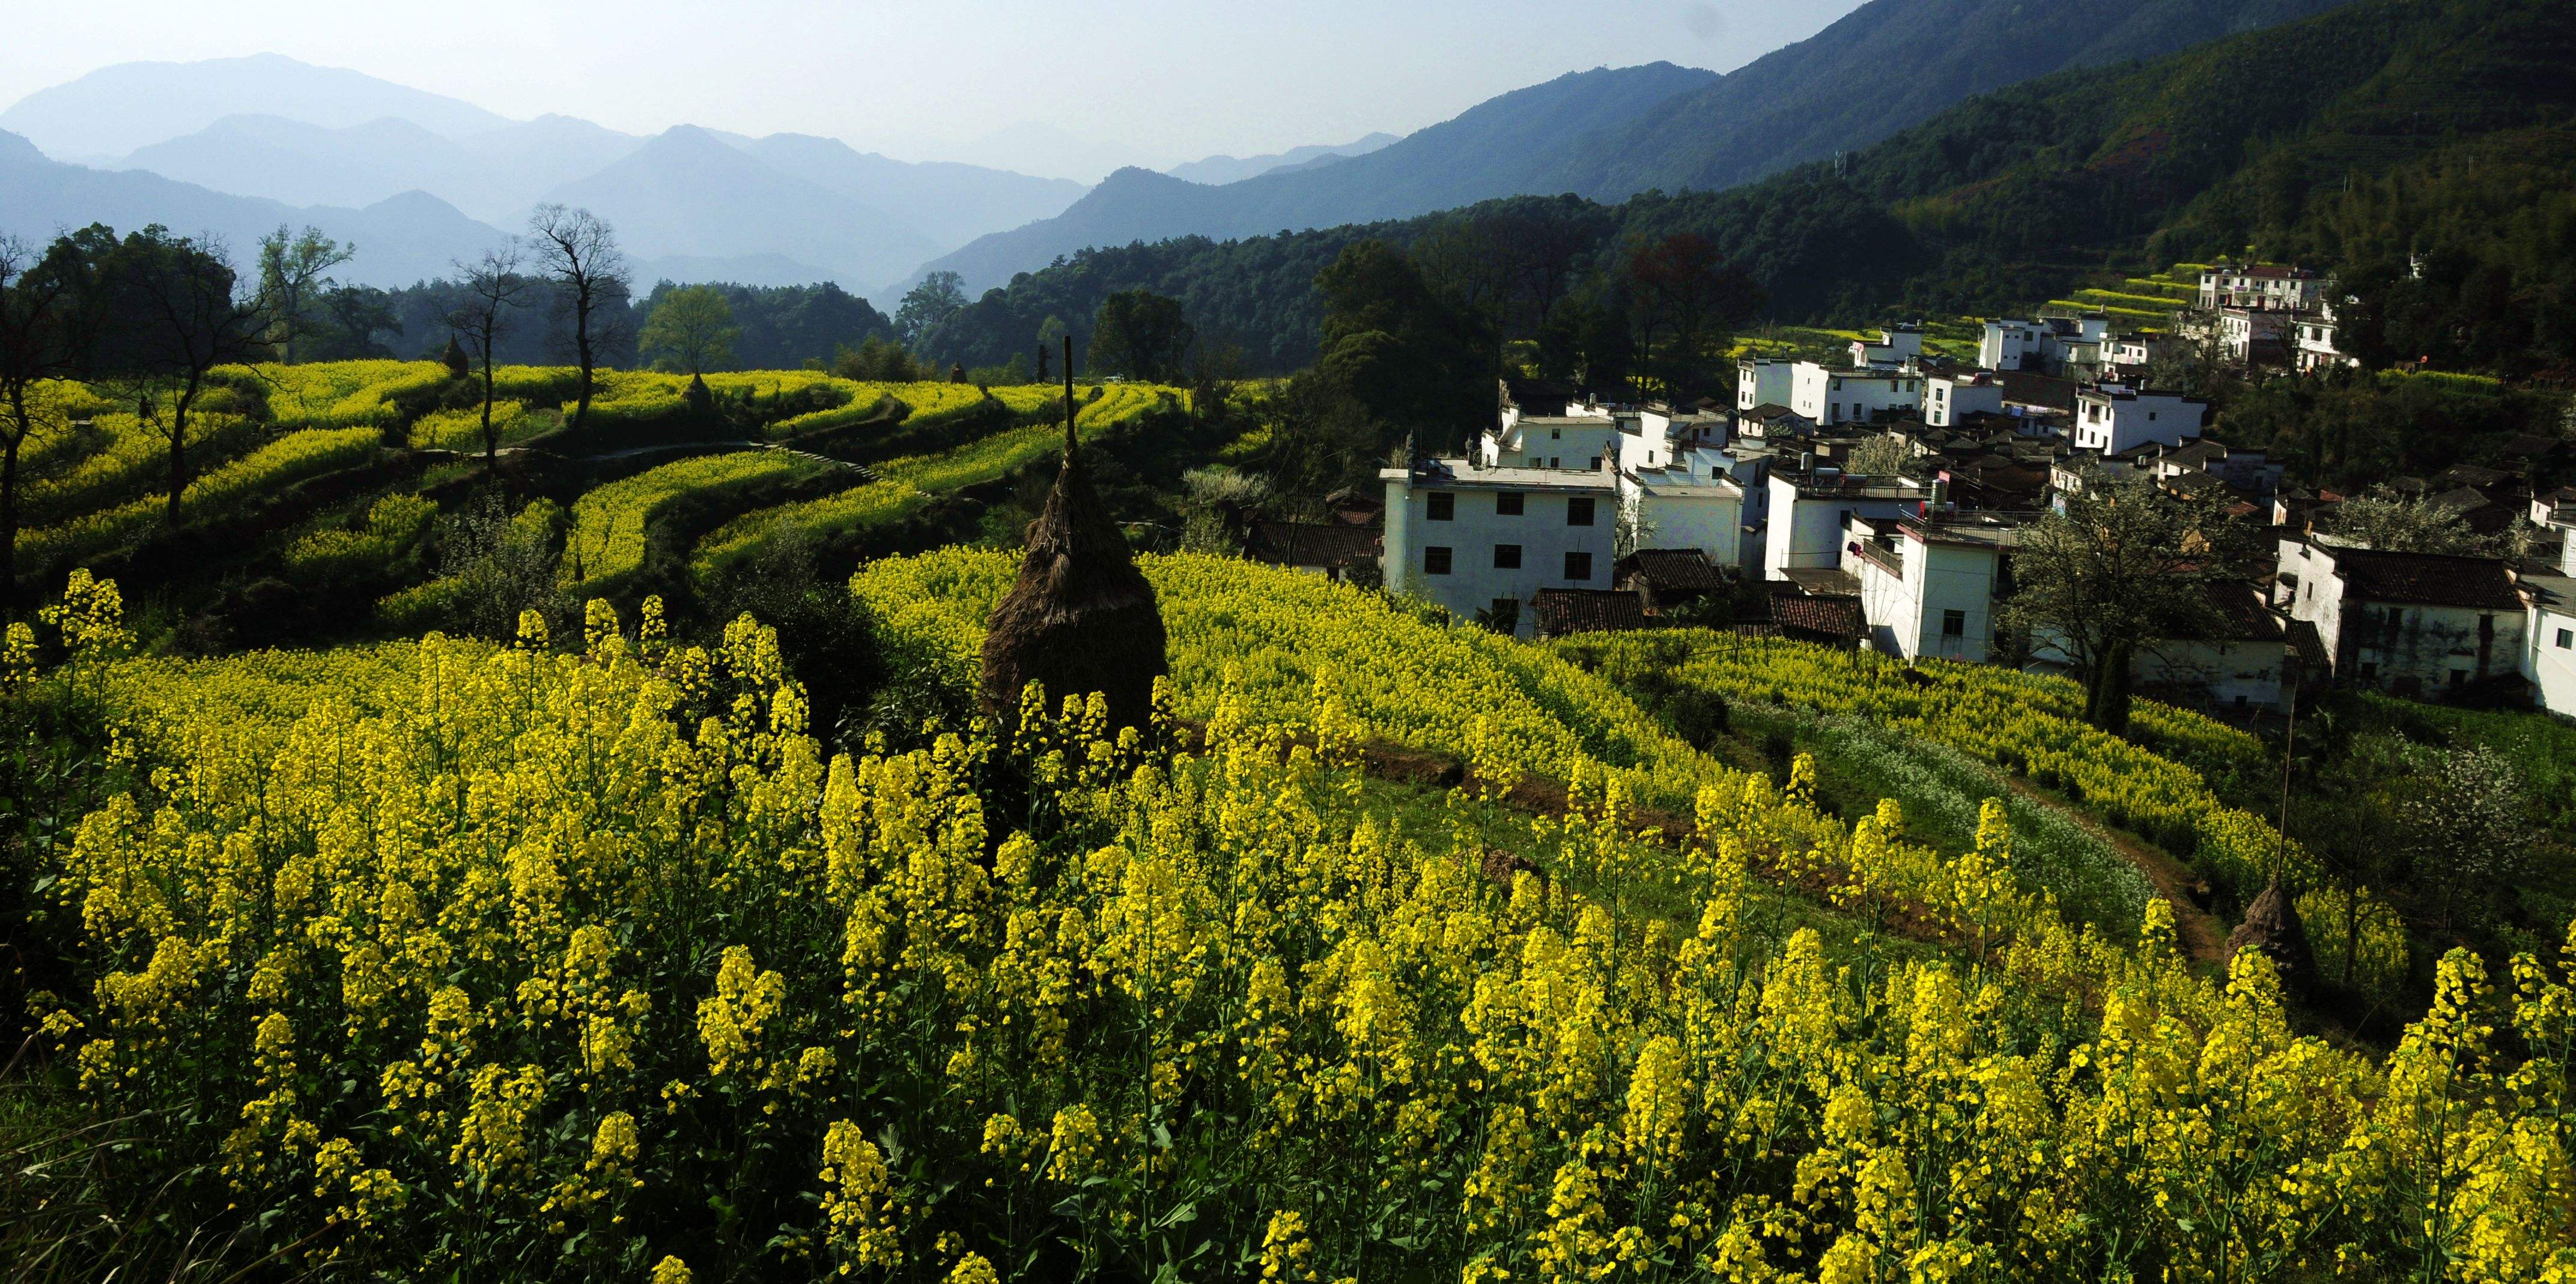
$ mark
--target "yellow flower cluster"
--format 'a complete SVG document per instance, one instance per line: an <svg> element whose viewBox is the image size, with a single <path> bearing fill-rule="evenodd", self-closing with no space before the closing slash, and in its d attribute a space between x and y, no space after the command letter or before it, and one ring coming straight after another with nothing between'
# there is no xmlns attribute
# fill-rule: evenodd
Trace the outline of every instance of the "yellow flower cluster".
<svg viewBox="0 0 2576 1284"><path fill-rule="evenodd" d="M1370 714L1355 653L1293 700L1279 677L1170 693L1207 710L1199 749L1170 750L1168 725L1106 740L1097 701L1032 702L1012 745L960 727L915 752L820 759L771 637L745 620L709 651L629 638L596 606L580 653L424 639L366 690L238 698L219 728L163 703L136 734L151 782L88 817L52 872L96 973L63 1038L101 1106L171 1121L142 1164L224 1163L229 1201L282 1244L329 1225L333 1272L449 1275L522 1261L562 1274L755 1277L1136 1278L1226 1269L1270 1279L2205 1280L2404 1273L2427 1279L2545 1281L2576 1274L2568 1066L2576 1039L2576 953L2515 959L2505 994L2466 953L2443 960L2438 1003L2381 1062L2295 1031L2262 955L2240 955L2222 986L2192 974L2160 900L2135 945L2076 930L2009 886L2009 840L1993 831L1962 856L1855 857L1862 836L1759 777L1708 777L1690 834L1636 833L1621 776L1577 771L1563 820L1497 822L1489 789L1470 783L1428 831L1354 784L1352 737ZM1758 909L1748 864L1799 858L1967 948L1854 948L1853 922L1812 906L1803 925ZM1540 868L1501 879L1487 847L1506 822ZM1893 892L1873 868L1909 861L1939 897ZM147 685L150 668L126 661L107 689ZM259 661L249 688L292 671Z"/></svg>

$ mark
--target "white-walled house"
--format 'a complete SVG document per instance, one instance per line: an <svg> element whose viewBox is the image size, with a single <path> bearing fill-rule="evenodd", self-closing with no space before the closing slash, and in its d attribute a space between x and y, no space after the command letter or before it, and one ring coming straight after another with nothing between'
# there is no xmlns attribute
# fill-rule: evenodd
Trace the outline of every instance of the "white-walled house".
<svg viewBox="0 0 2576 1284"><path fill-rule="evenodd" d="M1922 354L1923 336L1921 327L1908 325L1879 329L1879 340L1854 339L1850 344L1851 363L1856 368L1891 368L1912 362Z"/></svg>
<svg viewBox="0 0 2576 1284"><path fill-rule="evenodd" d="M2294 318L2290 326L2296 368L2303 374L2336 367L2359 368L2360 360L2338 348L2337 336L2340 324L2333 301L2329 297L2316 312Z"/></svg>
<svg viewBox="0 0 2576 1284"><path fill-rule="evenodd" d="M2200 436L2207 418L2208 402L2176 393L2140 389L2129 385L2104 383L2077 389L2072 445L2081 449L2116 455L2153 442L2175 447Z"/></svg>
<svg viewBox="0 0 2576 1284"><path fill-rule="evenodd" d="M1619 419L1606 410L1590 411L1583 407L1568 407L1576 413L1560 416L1521 416L1507 409L1499 426L1486 431L1479 444L1478 464L1491 468L1518 468L1599 470L1604 460L1617 458L1621 433Z"/></svg>
<svg viewBox="0 0 2576 1284"><path fill-rule="evenodd" d="M1766 405L1787 406L1792 394L1795 362L1786 358L1745 357L1739 359L1736 407L1739 412L1750 412Z"/></svg>
<svg viewBox="0 0 2576 1284"><path fill-rule="evenodd" d="M1976 414L2000 414L2004 412L2004 395L2001 381L1986 370L1933 375L1925 379L1921 410L1923 421L1931 427L1942 428L1957 426L1968 416Z"/></svg>
<svg viewBox="0 0 2576 1284"><path fill-rule="evenodd" d="M1876 518L1854 512L1845 516L1841 567L1856 579L1868 628L1866 644L1873 649L1910 660L1926 656L1979 664L1992 658L1995 604L2011 592L2007 559L2018 538L2019 520L2005 515L1968 513Z"/></svg>
<svg viewBox="0 0 2576 1284"><path fill-rule="evenodd" d="M2142 377L2148 366L2164 353L2169 340L2162 336L2136 332L2115 335L2105 342L2102 349L2102 360L2106 370L2122 377Z"/></svg>
<svg viewBox="0 0 2576 1284"><path fill-rule="evenodd" d="M1525 606L1541 588L1608 588L1614 551L1619 492L1614 471L1474 467L1467 459L1425 459L1379 472L1386 489L1383 578L1387 592L1417 596L1441 605L1463 619L1510 601L1526 637L1534 619Z"/></svg>
<svg viewBox="0 0 2576 1284"><path fill-rule="evenodd" d="M1727 474L1727 457L1711 449L1695 450L1676 466L1621 471L1617 489L1623 517L1629 524L1629 542L1639 548L1697 550L1716 566L1738 566L1742 559L1745 489Z"/></svg>
<svg viewBox="0 0 2576 1284"><path fill-rule="evenodd" d="M2263 307L2222 307L2216 314L2221 355L2230 362L2241 366L2260 360L2278 360L2286 356L2295 313Z"/></svg>
<svg viewBox="0 0 2576 1284"><path fill-rule="evenodd" d="M2094 313L2076 317L2049 317L2034 319L1999 319L1986 321L1980 343L1978 366L1995 371L2051 372L2068 364L2091 365L2100 362L2102 345L2109 337L2108 320L2102 314Z"/></svg>
<svg viewBox="0 0 2576 1284"><path fill-rule="evenodd" d="M2563 538L2556 574L2524 573L2516 579L2528 604L2527 645L2524 673L2541 708L2564 717L2576 717L2576 510L2557 509L2568 516L2552 523Z"/></svg>
<svg viewBox="0 0 2576 1284"><path fill-rule="evenodd" d="M1875 414L1915 408L1922 394L1923 375L1911 370L1834 370L1817 363L1801 361L1794 368L1790 410L1823 428L1848 423L1867 423Z"/></svg>
<svg viewBox="0 0 2576 1284"><path fill-rule="evenodd" d="M2375 551L2340 545L2323 536L2295 533L2280 540L2273 604L2294 620L2314 626L2338 683L2391 690L2400 696L2436 693L2524 671L2528 608L2503 559Z"/></svg>
<svg viewBox="0 0 2576 1284"><path fill-rule="evenodd" d="M2218 263L2205 268L2200 275L2197 305L2204 311L2230 307L2241 307L2287 311L2305 311L2317 307L2325 286L2315 273L2291 265Z"/></svg>
<svg viewBox="0 0 2576 1284"><path fill-rule="evenodd" d="M1829 469L1774 467L1770 475L1764 536L1763 579L1791 580L1793 571L1836 570L1842 566L1845 519L1851 514L1890 519L1918 510L1934 500L1935 485L1900 476L1853 476Z"/></svg>

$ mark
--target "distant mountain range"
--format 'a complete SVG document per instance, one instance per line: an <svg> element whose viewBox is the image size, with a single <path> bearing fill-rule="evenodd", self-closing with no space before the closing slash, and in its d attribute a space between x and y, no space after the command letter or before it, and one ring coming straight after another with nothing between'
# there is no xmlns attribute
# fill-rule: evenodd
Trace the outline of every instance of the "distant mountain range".
<svg viewBox="0 0 2576 1284"><path fill-rule="evenodd" d="M1245 157L1218 155L1168 168L1162 172L1190 182L1208 185L1233 183L1269 173L1308 168L1375 151L1399 140L1399 136L1375 131L1354 142L1337 146L1313 145L1294 148L1285 152Z"/></svg>
<svg viewBox="0 0 2576 1284"><path fill-rule="evenodd" d="M1647 190L1720 189L1885 138L1977 93L2064 69L2148 57L2333 8L2340 0L1873 0L1804 41L1782 48L1724 76L1664 64L1576 74L1494 99L1367 156L1309 171L1276 172L1211 190L1140 171L1122 171L1051 221L990 235L928 266L961 272L971 291L998 284L1080 249L1199 234L1220 239L1404 217L1510 195L1571 193L1614 202Z"/></svg>
<svg viewBox="0 0 2576 1284"><path fill-rule="evenodd" d="M228 224L244 206L206 200L218 195L317 209L316 226L409 194L424 195L490 228L441 237L440 245L493 239L543 200L586 205L615 225L638 263L738 268L746 285L832 280L864 292L906 275L927 259L983 235L1058 213L1085 192L1082 183L959 164L898 162L830 139L786 134L755 138L683 126L646 139L559 114L518 123L467 104L354 73L267 55L193 64L121 64L27 97L0 117L53 158L180 181L208 191L55 176L45 190L119 191L125 208L152 210L149 192L174 202L157 220L176 228ZM0 226L25 233L47 233L30 192L0 192Z"/></svg>
<svg viewBox="0 0 2576 1284"><path fill-rule="evenodd" d="M1224 238L1405 217L1507 195L1546 191L1563 154L1588 140L1614 134L1673 96L1717 81L1715 72L1657 63L1638 67L1584 71L1503 95L1375 151L1324 166L1269 173L1216 187L1138 168L1119 170L1057 217L986 237L927 265L927 271L956 270L973 294L1084 248L1196 235Z"/></svg>
<svg viewBox="0 0 2576 1284"><path fill-rule="evenodd" d="M391 117L451 139L500 128L513 122L472 104L343 69L316 67L275 53L188 62L142 62L113 65L29 95L0 113L0 129L21 135L55 158L97 162L210 127L227 116L273 115L328 128L355 126Z"/></svg>
<svg viewBox="0 0 2576 1284"><path fill-rule="evenodd" d="M2335 0L1872 0L1817 34L1725 75L1663 63L1576 73L1499 96L1406 137L1190 162L1163 173L1130 164L1088 189L1081 182L977 165L901 162L812 135L749 137L683 125L646 139L562 115L515 122L466 102L280 56L112 66L29 96L0 114L0 129L24 135L43 156L6 160L31 177L0 190L0 230L36 235L95 220L234 230L283 221L366 229L359 272L372 281L445 261L455 246L486 244L542 200L587 205L617 227L634 259L699 272L735 271L744 285L831 280L886 303L931 270L956 270L975 294L1084 249L1189 236L1232 238L1411 217L1507 196L1570 193L1612 202L1649 189L1720 189L1880 140L1972 95L2059 70L2119 63L2334 7ZM1034 123L1000 131L967 149L1077 176L1135 153ZM387 244L388 233L425 237L419 245Z"/></svg>

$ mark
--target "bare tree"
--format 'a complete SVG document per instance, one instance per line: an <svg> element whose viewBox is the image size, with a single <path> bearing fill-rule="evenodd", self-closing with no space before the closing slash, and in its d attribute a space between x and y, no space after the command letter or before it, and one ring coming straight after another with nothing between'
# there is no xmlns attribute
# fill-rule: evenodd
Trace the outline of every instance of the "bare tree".
<svg viewBox="0 0 2576 1284"><path fill-rule="evenodd" d="M20 465L23 449L40 435L60 429L51 400L39 394L41 382L69 374L77 355L72 318L72 276L42 259L30 245L14 238L0 238L0 612L15 604L15 544L19 527Z"/></svg>
<svg viewBox="0 0 2576 1284"><path fill-rule="evenodd" d="M557 287L556 309L570 328L567 341L580 376L572 429L584 428L596 388L596 374L604 350L619 331L611 305L622 303L629 289L629 268L610 226L585 208L567 209L559 204L544 204L532 212L529 227L538 262Z"/></svg>
<svg viewBox="0 0 2576 1284"><path fill-rule="evenodd" d="M221 243L209 235L176 239L158 224L128 235L108 257L104 284L113 301L102 364L110 378L132 385L139 420L155 427L168 444L167 517L175 526L190 473L187 454L201 399L213 384L209 377L218 366L259 361L271 352L265 340L270 318L256 299L243 296Z"/></svg>
<svg viewBox="0 0 2576 1284"><path fill-rule="evenodd" d="M472 265L461 261L453 264L473 301L447 315L447 325L481 367L481 432L486 448L487 470L497 467L497 435L492 418L495 401L495 355L499 339L510 323L511 314L530 285L520 273L522 245L514 238L502 246L488 251Z"/></svg>
<svg viewBox="0 0 2576 1284"><path fill-rule="evenodd" d="M296 340L304 334L307 308L334 284L326 273L354 257L356 245L342 246L308 225L295 235L283 224L259 243L260 298L271 322L270 340L277 348L280 360L290 365L296 361Z"/></svg>

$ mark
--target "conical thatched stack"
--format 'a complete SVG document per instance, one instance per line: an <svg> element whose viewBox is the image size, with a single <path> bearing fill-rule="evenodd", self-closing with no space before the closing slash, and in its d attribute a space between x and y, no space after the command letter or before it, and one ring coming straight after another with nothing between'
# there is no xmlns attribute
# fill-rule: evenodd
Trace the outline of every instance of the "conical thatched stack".
<svg viewBox="0 0 2576 1284"><path fill-rule="evenodd" d="M2244 921L2229 936L2225 949L2231 959L2248 946L2256 947L2272 959L2287 991L2303 992L2314 979L2315 971L2310 945L2292 902L2276 875L2250 906Z"/></svg>
<svg viewBox="0 0 2576 1284"><path fill-rule="evenodd" d="M1134 564L1122 535L1090 481L1073 433L1071 387L1067 382L1067 442L1063 466L1039 518L1029 526L1024 560L1016 584L991 614L982 654L982 698L985 710L1006 727L1014 723L1022 691L1030 680L1042 683L1051 706L1071 695L1105 694L1113 727L1143 726L1149 718L1153 681L1167 673L1166 636L1153 589Z"/></svg>

